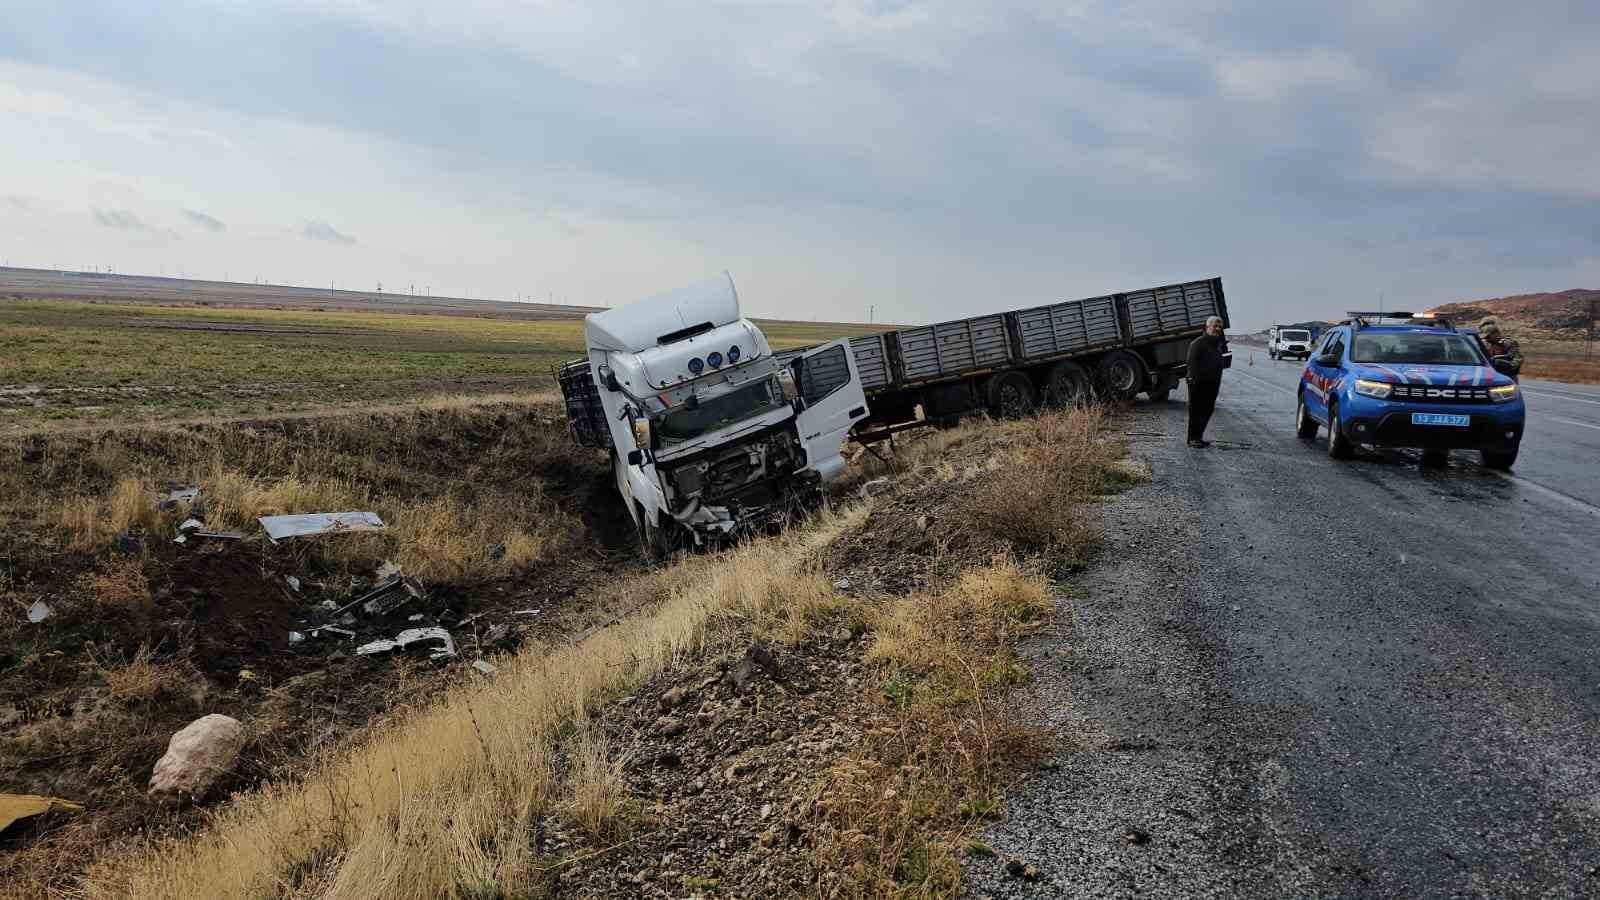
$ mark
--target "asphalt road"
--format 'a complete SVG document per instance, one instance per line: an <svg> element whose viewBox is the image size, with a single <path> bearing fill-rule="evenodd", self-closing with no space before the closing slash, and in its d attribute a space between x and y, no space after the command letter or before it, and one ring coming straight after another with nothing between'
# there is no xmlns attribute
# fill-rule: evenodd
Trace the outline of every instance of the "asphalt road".
<svg viewBox="0 0 1600 900"><path fill-rule="evenodd" d="M1245 354L1227 375L1207 451L1183 446L1183 392L1165 407L1140 405L1124 423L1136 455L1149 461L1154 480L1108 506L1105 559L1067 590L1058 627L1025 648L1040 675L1023 701L1064 738L1056 768L1022 786L989 839L999 854L1037 867L1037 884L1006 876L1000 862L972 862L974 894L1010 896L1600 896L1600 507L1600 389L1526 382L1531 422L1515 475L1492 473L1461 452L1442 470L1424 470L1413 452L1366 452L1348 463L1327 459L1323 440L1300 442L1292 428L1297 365Z"/></svg>

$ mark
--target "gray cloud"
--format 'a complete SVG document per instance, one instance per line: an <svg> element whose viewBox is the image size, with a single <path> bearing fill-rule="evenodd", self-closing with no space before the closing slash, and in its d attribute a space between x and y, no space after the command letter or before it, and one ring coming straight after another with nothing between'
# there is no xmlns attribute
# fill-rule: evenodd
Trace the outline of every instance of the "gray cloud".
<svg viewBox="0 0 1600 900"><path fill-rule="evenodd" d="M198 211L190 209L183 209L183 214L190 222L214 234L221 233L226 230L226 224L219 219Z"/></svg>
<svg viewBox="0 0 1600 900"><path fill-rule="evenodd" d="M351 236L338 231L325 222L317 221L307 222L303 230L303 235L307 238L322 241L344 244L353 244L357 241Z"/></svg>
<svg viewBox="0 0 1600 900"><path fill-rule="evenodd" d="M1600 116L1600 5L1555 1L1513 5L1481 0L1313 5L1021 0L977 6L940 0L667 9L645 2L563 6L531 19L506 18L496 0L461 0L443 17L404 3L282 8L172 0L158 10L94 0L96 29L81 28L82 13L44 0L19 0L30 28L0 31L0 58L83 71L190 106L353 131L459 163L422 175L434 187L484 208L555 208L572 221L609 220L655 235L695 234L712 258L720 231L771 232L775 259L815 259L815 268L845 270L875 256L934 254L976 284L988 277L1028 296L1100 292L1142 282L1222 273L1236 303L1304 318L1380 287L1428 302L1569 285L1530 282L1582 271L1600 233ZM902 298L894 314L911 320L970 308L962 278L929 276L928 286L862 278L852 288ZM860 233L858 260L829 260L823 236ZM305 225L306 239L354 243L325 222Z"/></svg>
<svg viewBox="0 0 1600 900"><path fill-rule="evenodd" d="M154 230L134 214L125 210L110 210L96 208L93 212L93 217L96 223L107 228L149 232Z"/></svg>

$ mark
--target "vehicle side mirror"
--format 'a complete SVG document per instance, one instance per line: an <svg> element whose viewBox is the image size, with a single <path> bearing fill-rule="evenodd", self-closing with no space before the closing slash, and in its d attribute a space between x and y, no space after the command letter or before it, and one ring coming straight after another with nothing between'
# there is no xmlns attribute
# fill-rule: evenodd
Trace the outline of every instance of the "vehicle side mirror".
<svg viewBox="0 0 1600 900"><path fill-rule="evenodd" d="M1340 359L1338 355L1330 353L1325 353L1317 356L1315 360L1317 365L1328 368L1338 368L1340 365Z"/></svg>
<svg viewBox="0 0 1600 900"><path fill-rule="evenodd" d="M628 464L632 466L641 466L644 458L642 450L635 449L628 452L627 459Z"/></svg>

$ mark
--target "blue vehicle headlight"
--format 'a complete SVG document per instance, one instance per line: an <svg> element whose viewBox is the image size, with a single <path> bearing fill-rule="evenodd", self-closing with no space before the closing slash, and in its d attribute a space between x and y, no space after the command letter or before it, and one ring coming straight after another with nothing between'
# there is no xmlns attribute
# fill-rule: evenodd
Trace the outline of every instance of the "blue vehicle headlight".
<svg viewBox="0 0 1600 900"><path fill-rule="evenodd" d="M741 353L740 348L736 345L728 349L727 358L730 364L735 364L739 360Z"/></svg>
<svg viewBox="0 0 1600 900"><path fill-rule="evenodd" d="M1379 399L1386 399L1392 394L1393 386L1389 383L1363 379L1358 379L1354 382L1353 391L1358 394Z"/></svg>
<svg viewBox="0 0 1600 900"><path fill-rule="evenodd" d="M1491 387L1489 391L1491 399L1495 402L1508 402L1516 398L1518 391L1518 385L1514 384Z"/></svg>
<svg viewBox="0 0 1600 900"><path fill-rule="evenodd" d="M699 357L690 359L687 365L691 374L698 376L704 369L705 364Z"/></svg>
<svg viewBox="0 0 1600 900"><path fill-rule="evenodd" d="M720 352L712 351L706 358L707 364L714 368L719 368L722 363L722 356Z"/></svg>

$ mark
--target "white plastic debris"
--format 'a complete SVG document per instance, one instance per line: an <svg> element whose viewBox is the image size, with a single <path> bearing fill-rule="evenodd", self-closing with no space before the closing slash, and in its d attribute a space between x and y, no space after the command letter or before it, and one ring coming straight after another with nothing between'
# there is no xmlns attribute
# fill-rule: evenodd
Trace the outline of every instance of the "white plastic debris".
<svg viewBox="0 0 1600 900"><path fill-rule="evenodd" d="M443 646L433 650L430 655L430 660L456 656L456 650L452 636L440 627L427 627L403 630L392 640L378 640L359 646L356 651L358 655L368 655L406 648L410 644L423 641L440 641Z"/></svg>
<svg viewBox="0 0 1600 900"><path fill-rule="evenodd" d="M529 609L517 610L513 611L513 615L536 615L540 614L541 610L540 608L533 608Z"/></svg>
<svg viewBox="0 0 1600 900"><path fill-rule="evenodd" d="M497 671L497 667L485 660L479 659L472 662L472 667L484 675L494 675Z"/></svg>
<svg viewBox="0 0 1600 900"><path fill-rule="evenodd" d="M53 611L50 606L41 600L34 603L28 610L28 619L30 623L38 624L52 615Z"/></svg>
<svg viewBox="0 0 1600 900"><path fill-rule="evenodd" d="M189 518L179 525L178 529L180 533L202 529L204 528L204 523L198 519L194 518Z"/></svg>
<svg viewBox="0 0 1600 900"><path fill-rule="evenodd" d="M290 631L288 634L288 643L293 644L304 641L306 636L302 633L298 631Z"/></svg>
<svg viewBox="0 0 1600 900"><path fill-rule="evenodd" d="M174 502L192 502L198 495L201 489L194 487L189 487L170 491L159 499L163 501Z"/></svg>
<svg viewBox="0 0 1600 900"><path fill-rule="evenodd" d="M413 622L419 622L425 618L424 614L420 613L416 613L408 616L408 621Z"/></svg>
<svg viewBox="0 0 1600 900"><path fill-rule="evenodd" d="M289 587L295 592L299 592L301 588L301 581L296 576L290 575L285 576L285 580Z"/></svg>
<svg viewBox="0 0 1600 900"><path fill-rule="evenodd" d="M375 512L350 512L259 517L259 521L274 542L289 538L348 532L385 530L386 525Z"/></svg>
<svg viewBox="0 0 1600 900"><path fill-rule="evenodd" d="M395 576L402 574L402 566L386 559L378 568L375 573L376 580L383 581Z"/></svg>

